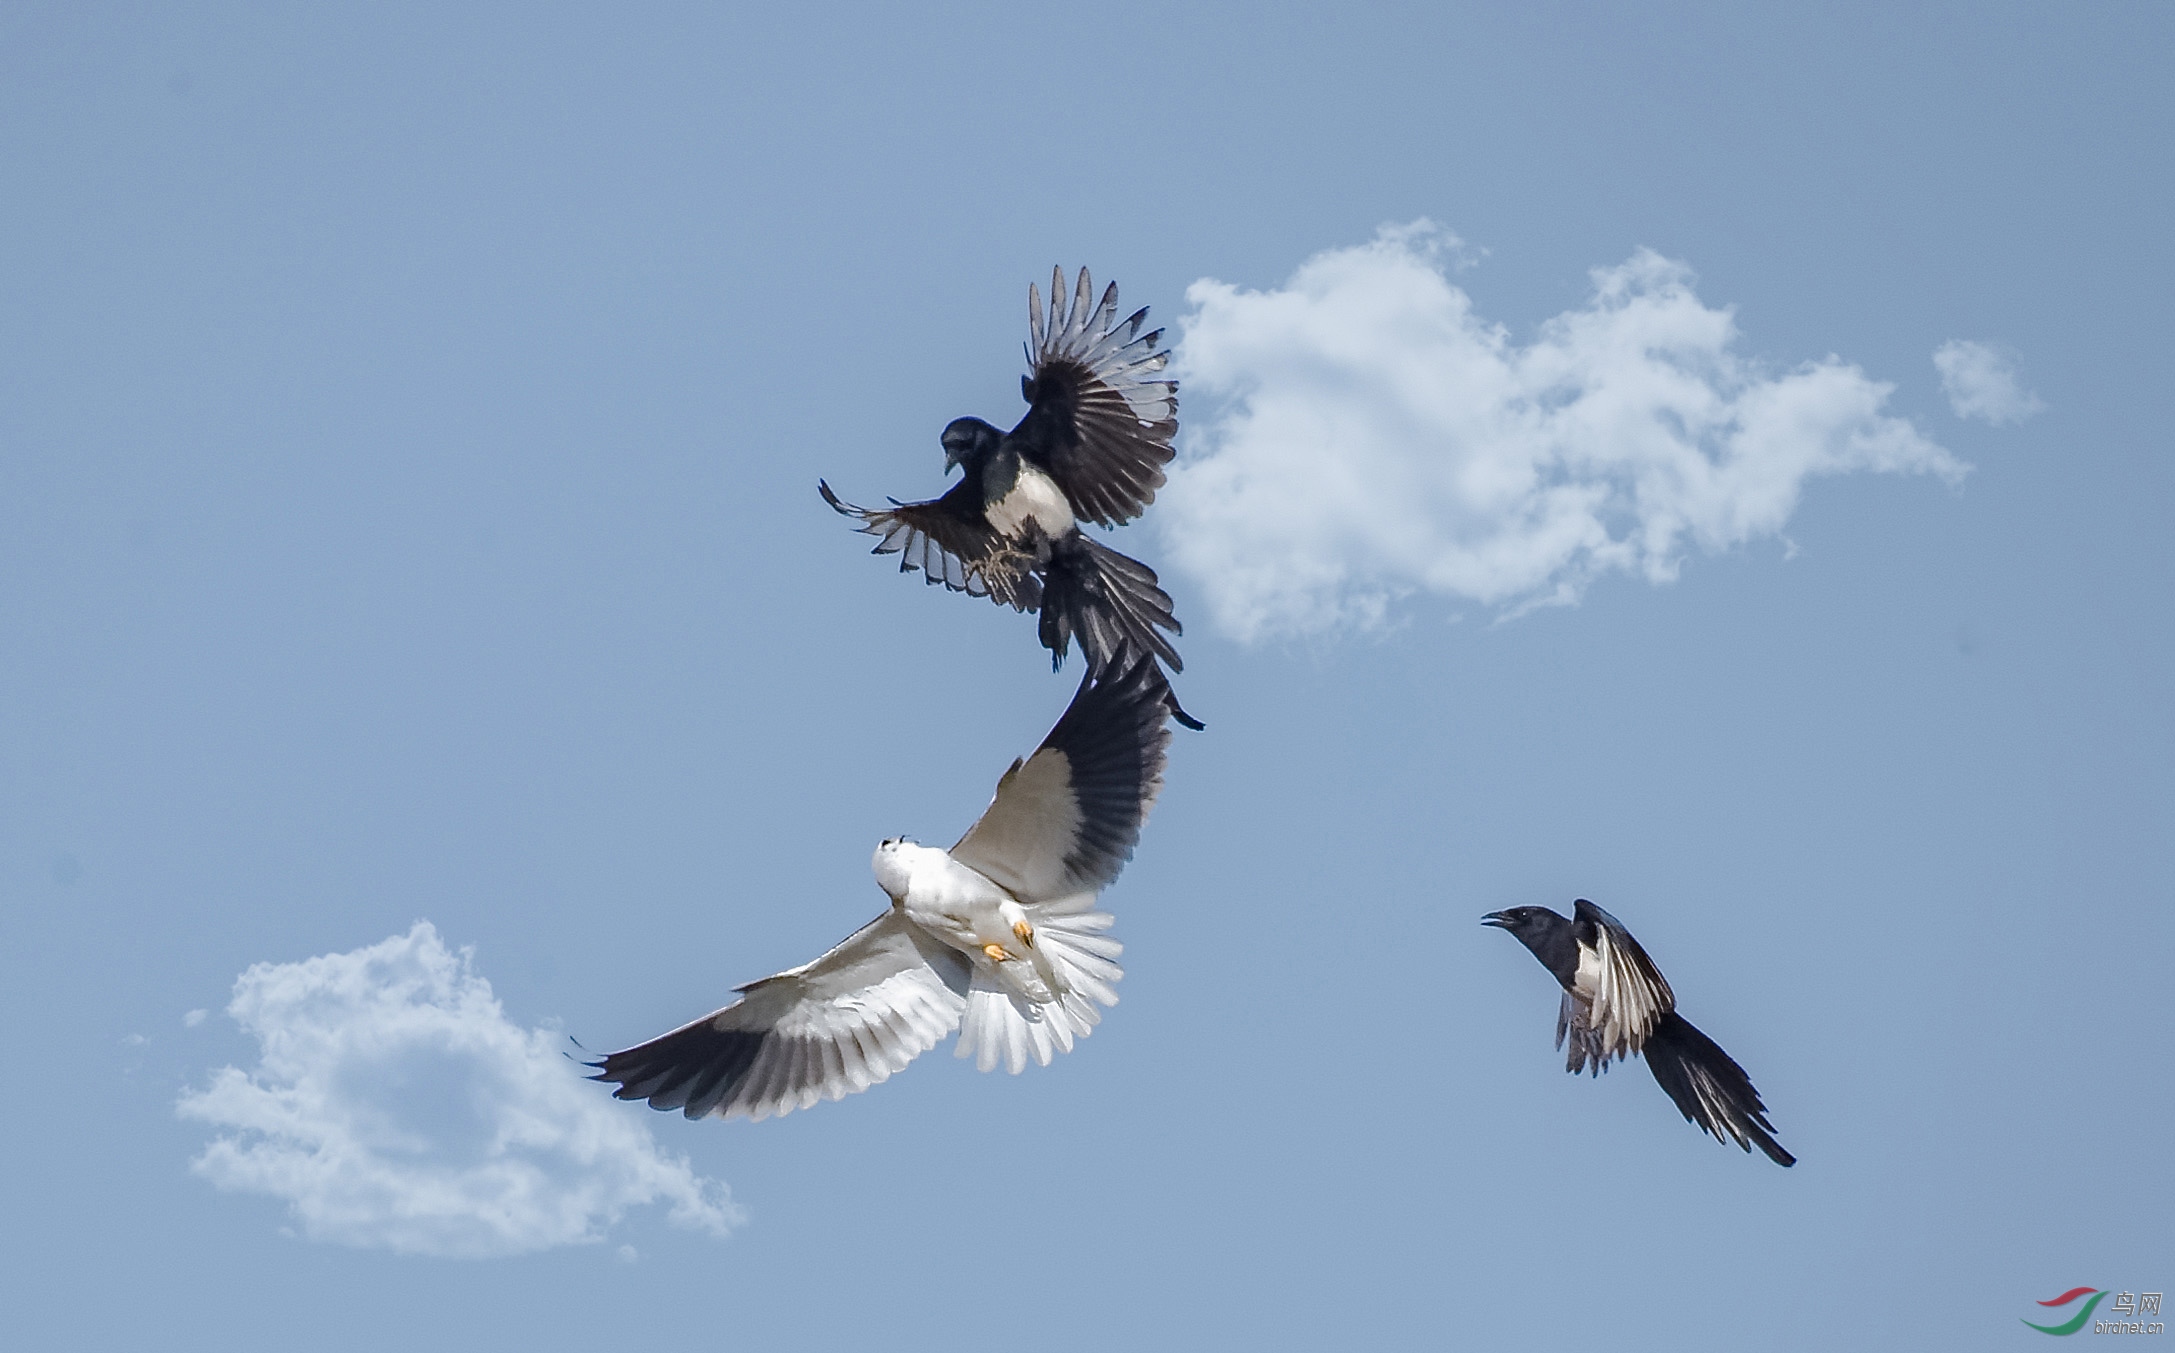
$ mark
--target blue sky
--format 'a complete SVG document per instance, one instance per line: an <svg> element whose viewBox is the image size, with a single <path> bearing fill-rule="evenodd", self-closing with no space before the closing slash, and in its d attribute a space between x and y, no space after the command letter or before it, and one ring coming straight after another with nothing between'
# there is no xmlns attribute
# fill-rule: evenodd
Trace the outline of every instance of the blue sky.
<svg viewBox="0 0 2175 1353"><path fill-rule="evenodd" d="M2175 685L2169 618L2170 15L2163 7L1598 8L1109 6L1099 10L464 6L153 9L22 4L0 23L0 1005L20 1062L0 1132L0 1328L14 1347L588 1347L624 1337L917 1348L1030 1338L1044 1347L2029 1347L2032 1303L2078 1285L2163 1291L2169 1280L2166 1051ZM815 497L818 474L858 501L934 492L948 418L1013 416L1027 281L1085 262L1178 338L1182 467L1164 501L1114 542L1160 568L1188 625L1182 695L1210 730L1178 738L1166 792L1110 905L1127 946L1122 1002L1072 1055L1013 1079L932 1054L871 1092L767 1124L686 1123L568 1087L560 1038L616 1048L663 1031L839 939L883 905L866 866L880 836L950 841L1065 704L1025 620L894 576ZM1573 1082L1550 1047L1554 988L1480 913L1584 895L1624 918L1672 980L1684 1011L1749 1068L1800 1166L1786 1172L1702 1138L1636 1066ZM485 1147L516 1108L534 1130L497 1175Z"/></svg>

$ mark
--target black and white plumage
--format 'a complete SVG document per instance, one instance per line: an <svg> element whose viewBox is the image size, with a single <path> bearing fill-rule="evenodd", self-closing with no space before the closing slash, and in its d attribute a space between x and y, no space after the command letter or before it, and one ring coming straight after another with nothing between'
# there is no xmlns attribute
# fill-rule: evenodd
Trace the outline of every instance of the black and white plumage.
<svg viewBox="0 0 2175 1353"><path fill-rule="evenodd" d="M740 988L741 1000L661 1037L592 1062L617 1097L687 1114L762 1119L854 1093L884 1080L958 1028L957 1053L987 1071L1001 1063L1016 1075L1031 1060L1043 1066L1092 1031L1103 1007L1115 1005L1121 946L1107 934L1113 918L1094 904L1131 857L1161 783L1169 738L1167 684L1152 659L1141 657L1124 669L1089 675L1037 751L1006 770L985 813L948 852L895 838L879 844L871 865L892 907L815 961Z"/></svg>
<svg viewBox="0 0 2175 1353"><path fill-rule="evenodd" d="M1522 942L1564 988L1555 1033L1558 1048L1569 1045L1567 1070L1598 1075L1614 1060L1642 1054L1655 1078L1686 1119L1720 1140L1733 1140L1748 1152L1754 1144L1780 1166L1792 1166L1796 1159L1776 1142L1772 1123L1747 1073L1714 1042L1675 1012L1675 995L1646 952L1615 917L1589 901L1577 899L1572 919L1543 907L1519 907L1488 914L1482 923L1505 929Z"/></svg>
<svg viewBox="0 0 2175 1353"><path fill-rule="evenodd" d="M942 433L947 469L961 468L961 481L936 499L870 510L846 503L819 479L824 500L878 540L874 554L899 554L901 571L921 570L928 581L1040 615L1039 637L1059 665L1077 637L1091 672L1124 665L1136 654L1151 654L1175 672L1183 666L1171 639L1183 632L1153 570L1083 533L1081 521L1116 527L1143 513L1163 484L1176 428L1176 382L1163 377L1170 353L1159 349L1161 329L1143 333L1146 307L1119 321L1115 283L1095 301L1091 277L1083 267L1067 304L1061 269L1054 272L1047 320L1038 289L1030 285L1029 374L1021 378L1028 411L1008 434L979 418L956 418ZM1199 726L1173 704L1173 713L1189 726Z"/></svg>

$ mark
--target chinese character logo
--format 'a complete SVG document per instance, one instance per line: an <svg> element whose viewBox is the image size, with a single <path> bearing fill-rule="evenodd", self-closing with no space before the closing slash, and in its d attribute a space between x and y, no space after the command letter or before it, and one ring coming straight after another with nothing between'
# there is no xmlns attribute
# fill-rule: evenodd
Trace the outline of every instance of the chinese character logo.
<svg viewBox="0 0 2175 1353"><path fill-rule="evenodd" d="M2028 1320L2022 1322L2048 1335L2065 1336L2076 1334L2087 1323L2094 1309L2107 1294L2096 1288L2081 1286L2072 1289L2052 1299L2036 1303L2045 1307L2064 1307L2082 1297L2090 1298L2068 1321L2054 1325L2041 1325Z"/></svg>
<svg viewBox="0 0 2175 1353"><path fill-rule="evenodd" d="M2066 1307L2080 1298L2090 1298L2068 1319L2058 1324L2047 1325L2024 1320L2029 1327L2055 1337L2077 1334L2090 1322L2092 1334L2165 1334L2164 1322L2127 1319L2123 1317L2157 1316L2160 1312L2163 1294L2158 1292L2133 1293L2126 1290L2115 1294L2109 1309L2114 1319L2092 1320L2094 1310L2109 1294L2099 1289L2080 1285L2052 1299L2038 1302L2041 1307L2057 1308Z"/></svg>

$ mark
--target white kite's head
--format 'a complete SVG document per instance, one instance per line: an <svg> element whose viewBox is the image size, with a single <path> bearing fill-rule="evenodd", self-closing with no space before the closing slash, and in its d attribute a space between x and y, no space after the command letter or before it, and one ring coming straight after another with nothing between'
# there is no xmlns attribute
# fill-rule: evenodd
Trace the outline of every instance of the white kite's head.
<svg viewBox="0 0 2175 1353"><path fill-rule="evenodd" d="M872 869L880 886L894 902L902 901L908 892L915 856L924 848L904 837L886 839L879 844L872 858Z"/></svg>

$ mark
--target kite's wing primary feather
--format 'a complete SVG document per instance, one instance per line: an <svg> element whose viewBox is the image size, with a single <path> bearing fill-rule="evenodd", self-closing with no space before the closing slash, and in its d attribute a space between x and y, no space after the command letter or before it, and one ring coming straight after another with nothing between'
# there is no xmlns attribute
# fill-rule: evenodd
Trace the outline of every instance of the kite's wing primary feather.
<svg viewBox="0 0 2175 1353"><path fill-rule="evenodd" d="M647 1101L658 1110L682 1109L689 1119L711 1114L759 1120L855 1093L888 1078L958 1027L970 981L969 965L963 957L893 909L812 962L744 986L741 1000L666 1035L593 1062L599 1080L617 1082L616 1098Z"/></svg>
<svg viewBox="0 0 2175 1353"><path fill-rule="evenodd" d="M1152 657L1085 679L1062 717L1032 756L1017 762L1004 774L985 813L951 850L952 857L1005 887L1024 902L1046 902L1108 886L1131 857L1146 817L1161 786L1170 734L1168 685Z"/></svg>

